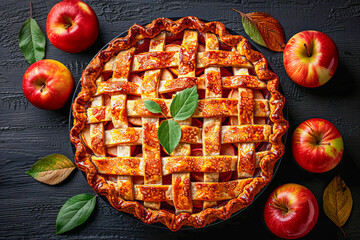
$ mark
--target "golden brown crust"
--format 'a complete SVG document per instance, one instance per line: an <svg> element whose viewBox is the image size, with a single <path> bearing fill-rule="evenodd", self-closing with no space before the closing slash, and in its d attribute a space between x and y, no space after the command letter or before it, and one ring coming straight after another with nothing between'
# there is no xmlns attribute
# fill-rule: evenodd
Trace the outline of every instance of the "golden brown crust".
<svg viewBox="0 0 360 240"><path fill-rule="evenodd" d="M281 139L288 127L288 122L284 119L282 111L285 103L284 97L278 92L279 78L269 70L267 61L262 54L251 49L250 43L243 36L230 35L223 24L218 22L211 22L205 23L194 17L185 17L176 21L164 18L157 19L145 27L134 24L130 29L126 37L114 39L105 50L99 52L86 68L83 73L81 79L82 89L74 101L72 107L74 119L74 125L70 133L71 142L76 146L75 161L78 168L85 172L90 186L98 193L106 196L112 206L119 210L133 214L146 223L161 222L174 232L184 225L200 228L216 220L229 218L235 212L249 205L253 200L256 194L269 182L273 175L273 168L275 163L283 154L285 149ZM237 198L229 200L225 205L217 208L208 208L198 213L181 213L177 215L165 210L152 210L147 208L135 201L124 201L117 193L114 185L110 184L99 174L97 169L91 161L91 154L81 139L81 132L85 125L87 120L85 105L91 100L97 89L95 82L106 62L117 53L135 45L137 40L145 38L153 38L164 30L177 34L186 29L195 29L202 33L212 33L218 35L221 41L232 47L238 46L238 52L243 55L254 65L256 73L260 81L267 81L267 90L271 93L270 104L270 119L273 123L272 132L268 138L272 148L262 159L260 163L261 172L255 177L241 181L241 185L236 187L241 192ZM181 180L179 184L188 185L187 178ZM187 187L185 193L189 195L189 187ZM193 204L185 201L181 204Z"/></svg>

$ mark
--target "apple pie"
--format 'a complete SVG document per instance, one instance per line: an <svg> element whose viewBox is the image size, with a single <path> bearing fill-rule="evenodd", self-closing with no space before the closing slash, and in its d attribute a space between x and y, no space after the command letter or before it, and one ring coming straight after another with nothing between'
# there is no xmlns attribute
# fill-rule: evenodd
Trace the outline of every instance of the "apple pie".
<svg viewBox="0 0 360 240"><path fill-rule="evenodd" d="M289 126L283 116L284 98L278 90L279 78L269 69L267 61L261 53L252 49L250 44L243 36L230 34L221 22L203 22L195 17L185 17L175 21L165 18L158 18L145 27L135 24L130 28L126 37L119 37L110 42L106 48L98 53L85 69L81 78L81 90L73 102L72 108L74 120L70 134L71 140L76 149L75 160L77 167L86 173L88 183L98 193L105 196L114 208L132 214L146 223L161 222L174 232L184 225L200 228L218 219L226 219L236 212L252 203L256 194L269 183L273 175L274 165L284 152L282 137ZM169 110L172 99L182 90L196 86L199 97L197 107L190 118L178 122L181 128L181 140L170 156L160 144L157 133L160 123L171 116ZM143 104L147 98L160 104L163 114L149 112Z"/></svg>

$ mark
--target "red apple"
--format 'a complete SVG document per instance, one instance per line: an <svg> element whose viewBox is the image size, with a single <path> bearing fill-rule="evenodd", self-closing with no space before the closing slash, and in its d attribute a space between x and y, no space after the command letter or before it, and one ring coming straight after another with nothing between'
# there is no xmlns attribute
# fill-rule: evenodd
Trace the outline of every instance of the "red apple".
<svg viewBox="0 0 360 240"><path fill-rule="evenodd" d="M334 168L340 161L342 157L344 147L342 138L336 127L330 122L324 119L316 118L307 120L299 125L295 130L292 137L292 150L294 158L301 167L311 172L320 173L328 171Z"/></svg>
<svg viewBox="0 0 360 240"><path fill-rule="evenodd" d="M47 18L46 28L47 30L47 35L51 43L57 48L66 52L75 53L88 49L96 40L99 32L99 24L98 19L93 9L85 3L79 0L65 0L56 4L50 11Z"/></svg>
<svg viewBox="0 0 360 240"><path fill-rule="evenodd" d="M51 110L55 110L63 107L66 103L72 92L74 87L74 83L73 78L70 72L65 65L57 61L48 59L44 59L36 62L30 66L24 74L22 86L23 86L23 91L26 97L34 106L44 109Z"/></svg>
<svg viewBox="0 0 360 240"><path fill-rule="evenodd" d="M299 238L309 233L317 222L319 212L317 200L311 191L302 185L292 183L288 183L281 186L274 190L267 200L264 210L264 216L265 222L271 232L279 237L287 239L292 239Z"/></svg>
<svg viewBox="0 0 360 240"><path fill-rule="evenodd" d="M309 30L298 33L291 38L286 45L283 54L283 60L285 69L288 75L293 81L302 86L311 88L320 86L328 82L335 72L338 64L338 51L336 46L332 39L327 35L321 32Z"/></svg>

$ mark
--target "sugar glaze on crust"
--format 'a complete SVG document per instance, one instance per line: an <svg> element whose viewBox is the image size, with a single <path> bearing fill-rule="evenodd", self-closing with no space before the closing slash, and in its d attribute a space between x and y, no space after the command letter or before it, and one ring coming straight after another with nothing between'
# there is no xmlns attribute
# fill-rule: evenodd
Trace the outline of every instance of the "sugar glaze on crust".
<svg viewBox="0 0 360 240"><path fill-rule="evenodd" d="M118 210L130 213L147 223L161 222L173 231L178 230L182 225L186 225L200 228L216 220L229 218L232 214L251 204L255 196L272 179L274 164L284 154L285 148L282 142L282 137L288 129L288 122L284 119L282 110L286 101L278 91L279 79L268 67L268 63L264 56L259 52L252 50L249 42L241 36L229 34L223 24L219 22L212 22L204 23L197 18L189 16L175 21L165 18L158 18L145 27L135 24L130 28L126 37L114 39L105 50L99 52L86 68L83 73L81 79L82 89L73 102L72 108L74 119L73 127L70 132L71 143L76 147L75 160L77 167L86 173L88 182L94 191L107 197L112 206ZM267 154L261 156L260 171L255 177L246 178L236 186L224 183L224 188L235 188L239 191L238 197L230 200L224 205L214 208L208 208L196 213L182 213L176 214L163 209L155 210L148 208L136 201L125 200L119 197L114 185L108 184L105 178L99 174L97 169L91 160L92 152L84 143L80 135L88 120L86 112L88 103L92 100L98 90L95 82L108 61L122 50L129 49L135 45L137 41L147 38L153 38L165 30L174 34L177 34L187 29L196 30L201 33L211 33L217 35L222 42L231 47L235 47L253 65L258 79L267 83L266 87L271 95L269 100L270 112L269 118L273 124L269 140L271 147ZM228 84L246 84L247 79L236 79L235 83L228 78L223 80ZM210 64L215 53L210 52L202 64ZM188 86L193 86L194 77L183 77L193 83ZM126 87L128 91L136 91L130 85ZM171 61L172 56L167 56L165 61ZM146 68L140 64L138 68ZM240 62L244 59L234 59ZM196 185L200 188L201 182ZM119 75L123 74L120 70Z"/></svg>

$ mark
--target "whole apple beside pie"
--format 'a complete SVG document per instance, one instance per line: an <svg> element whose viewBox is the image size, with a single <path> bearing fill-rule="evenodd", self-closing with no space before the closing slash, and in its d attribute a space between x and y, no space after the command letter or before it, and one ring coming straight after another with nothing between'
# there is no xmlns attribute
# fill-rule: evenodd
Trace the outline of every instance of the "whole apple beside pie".
<svg viewBox="0 0 360 240"><path fill-rule="evenodd" d="M264 219L266 224L272 233L282 238L289 239L294 239L302 237L310 232L316 224L319 214L319 209L317 201L313 193L305 187L301 185L293 183L288 183L280 186L271 193L264 207Z"/></svg>
<svg viewBox="0 0 360 240"><path fill-rule="evenodd" d="M338 50L333 40L327 34L317 31L310 30L297 33L287 43L283 53L283 60L285 69L289 77L298 84L304 87L312 88L321 86L328 82L333 76L337 68L338 62Z"/></svg>
<svg viewBox="0 0 360 240"><path fill-rule="evenodd" d="M46 28L47 35L51 43L57 48L70 53L77 53L88 49L96 41L99 31L99 22L95 12L89 5L82 1L78 0L63 0L52 7L47 17Z"/></svg>
<svg viewBox="0 0 360 240"><path fill-rule="evenodd" d="M73 91L74 85L74 81L71 73L66 66L56 60L48 59L44 59L34 63L28 68L23 77L22 87L25 96L31 104L42 109L51 110L56 110L62 108L67 102Z"/></svg>
<svg viewBox="0 0 360 240"><path fill-rule="evenodd" d="M275 163L285 153L282 138L289 125L283 116L284 98L278 90L279 78L269 69L267 61L261 53L252 49L248 40L241 36L229 34L221 22L203 22L195 17L185 17L176 21L160 17L145 27L135 24L130 28L127 36L115 39L91 61L82 74L80 92L75 99L72 106L74 121L70 136L76 149L75 160L78 167L87 174L87 180L95 191L107 197L112 206L121 211L131 213L146 223L161 222L174 231L185 225L200 228L218 219L228 219L232 214L251 204L255 197L271 180ZM196 108L191 117L177 122L181 129L180 142L169 156L159 142L158 128L161 122L171 118L170 107L173 98L184 90L196 86L199 97ZM162 113L153 113L145 107L144 100L151 100L159 105Z"/></svg>
<svg viewBox="0 0 360 240"><path fill-rule="evenodd" d="M309 119L300 124L295 130L292 137L292 149L293 155L296 161L301 167L310 172L321 173L329 171L338 165L342 157L344 149L343 141L339 131L332 123L324 119L315 118L313 119Z"/></svg>

